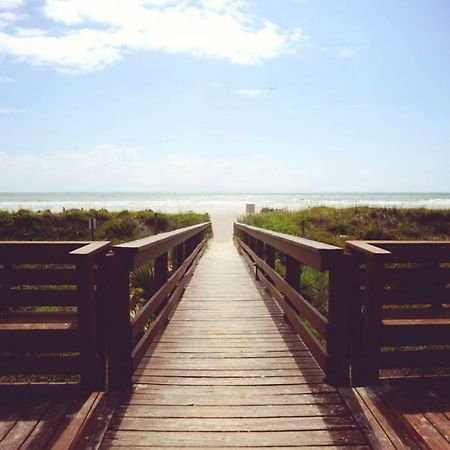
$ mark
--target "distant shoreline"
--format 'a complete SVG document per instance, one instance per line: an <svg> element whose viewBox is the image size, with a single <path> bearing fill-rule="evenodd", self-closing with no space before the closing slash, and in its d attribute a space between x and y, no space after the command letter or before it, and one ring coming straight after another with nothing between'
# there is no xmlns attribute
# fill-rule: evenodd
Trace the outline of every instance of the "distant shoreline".
<svg viewBox="0 0 450 450"><path fill-rule="evenodd" d="M34 211L42 211L47 209L56 212L66 209L106 209L110 211L128 210L132 211L151 210L169 213L176 213L190 211L203 213L240 215L245 212L246 203L255 203L257 212L263 208L286 209L292 211L305 209L318 206L324 206L340 208L359 206L406 208L450 209L450 193L316 193L284 194L239 194L175 193L105 192L30 193L17 193L0 193L0 210L16 211L20 209L28 209Z"/></svg>

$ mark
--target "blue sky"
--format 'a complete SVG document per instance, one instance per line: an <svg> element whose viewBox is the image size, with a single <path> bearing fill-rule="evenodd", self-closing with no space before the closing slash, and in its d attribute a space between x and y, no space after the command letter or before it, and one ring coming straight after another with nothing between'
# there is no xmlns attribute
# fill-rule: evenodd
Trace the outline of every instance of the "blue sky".
<svg viewBox="0 0 450 450"><path fill-rule="evenodd" d="M0 191L175 191L198 192L413 192L450 191L450 8L449 0L253 0L0 0Z"/></svg>

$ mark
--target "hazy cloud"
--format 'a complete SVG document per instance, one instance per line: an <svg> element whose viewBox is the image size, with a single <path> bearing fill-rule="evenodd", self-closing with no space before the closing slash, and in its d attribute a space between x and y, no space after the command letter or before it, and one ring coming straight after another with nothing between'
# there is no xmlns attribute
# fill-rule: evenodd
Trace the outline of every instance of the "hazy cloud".
<svg viewBox="0 0 450 450"><path fill-rule="evenodd" d="M26 112L26 110L21 108L2 107L0 107L0 114L7 115Z"/></svg>
<svg viewBox="0 0 450 450"><path fill-rule="evenodd" d="M362 103L358 104L354 104L350 105L352 107L350 108L359 109L366 109L370 107L370 105L366 103Z"/></svg>
<svg viewBox="0 0 450 450"><path fill-rule="evenodd" d="M0 83L3 82L10 83L14 82L14 79L9 77L4 76L0 76Z"/></svg>
<svg viewBox="0 0 450 450"><path fill-rule="evenodd" d="M251 185L252 189L264 191L268 189L266 180L270 179L274 186L285 187L292 179L292 184L297 183L298 168L292 167L292 161L284 163L277 159L254 154L243 155L239 159L232 156L192 156L176 153L158 157L149 152L107 144L103 144L84 152L62 151L43 154L30 153L26 154L16 154L0 151L0 166L2 170L0 181L0 190L14 190L45 191L60 190L62 185L67 191L127 190L167 191L168 187L174 191L244 191ZM308 179L306 173L302 182Z"/></svg>
<svg viewBox="0 0 450 450"><path fill-rule="evenodd" d="M0 9L13 9L23 5L24 4L24 0L0 0Z"/></svg>
<svg viewBox="0 0 450 450"><path fill-rule="evenodd" d="M234 92L234 93L242 96L253 97L258 97L262 95L263 94L263 90L257 89L252 89L246 88L248 89L238 89L232 92Z"/></svg>
<svg viewBox="0 0 450 450"><path fill-rule="evenodd" d="M338 49L336 56L340 59L346 59L351 58L357 54L357 52L355 49L347 48L343 48L339 50Z"/></svg>

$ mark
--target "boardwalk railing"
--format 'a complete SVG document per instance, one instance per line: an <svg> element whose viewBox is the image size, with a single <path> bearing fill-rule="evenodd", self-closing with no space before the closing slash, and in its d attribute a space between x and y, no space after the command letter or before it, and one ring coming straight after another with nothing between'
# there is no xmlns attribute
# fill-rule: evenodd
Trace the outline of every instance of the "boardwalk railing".
<svg viewBox="0 0 450 450"><path fill-rule="evenodd" d="M326 375L326 381L331 384L344 385L349 384L349 338L346 309L348 299L345 272L347 258L343 253L341 248L318 242L242 224L235 222L234 229L235 238L248 264L256 269L256 276L281 307L288 320L307 346ZM329 272L328 318L322 314L308 302L300 292L301 265L308 266L320 272ZM276 254L282 255L285 261L285 276L283 277L275 270Z"/></svg>
<svg viewBox="0 0 450 450"><path fill-rule="evenodd" d="M358 289L355 299L356 303L351 321L361 325L354 328L352 358L352 376L354 385L369 385L379 380L381 369L450 369L450 242L362 241L348 241L346 245L346 252L353 257Z"/></svg>
<svg viewBox="0 0 450 450"><path fill-rule="evenodd" d="M0 376L41 375L81 376L81 384L88 389L97 390L104 388L105 358L103 341L104 331L102 290L100 286L104 280L104 267L105 255L110 247L110 242L0 242Z"/></svg>
<svg viewBox="0 0 450 450"><path fill-rule="evenodd" d="M109 389L127 388L131 385L132 375L157 334L169 319L177 305L201 255L212 226L207 222L135 241L114 246L113 253L109 258L109 310L108 367ZM130 276L132 272L149 264L153 265L154 292L134 318L130 319ZM171 267L169 267L169 251L171 255Z"/></svg>

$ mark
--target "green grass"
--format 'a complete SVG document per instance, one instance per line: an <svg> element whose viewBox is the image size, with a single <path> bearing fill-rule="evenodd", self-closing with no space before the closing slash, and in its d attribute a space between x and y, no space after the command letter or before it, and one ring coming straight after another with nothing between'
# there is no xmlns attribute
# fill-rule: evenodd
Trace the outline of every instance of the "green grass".
<svg viewBox="0 0 450 450"><path fill-rule="evenodd" d="M129 211L111 212L104 209L96 210L88 210L72 209L57 213L49 211L35 212L27 210L20 210L16 212L11 212L0 210L0 240L92 240L88 224L90 218L95 218L97 223L95 234L95 240L109 240L114 243L118 243L137 239L160 232L168 231L204 222L209 220L209 215L191 212L174 214L156 213L150 210L133 212Z"/></svg>
<svg viewBox="0 0 450 450"><path fill-rule="evenodd" d="M358 207L341 209L325 207L317 207L304 210L292 212L281 210L262 209L262 213L242 216L239 220L244 223L271 230L299 236L339 246L343 246L347 240L366 240L373 239L396 240L450 240L450 210L405 209Z"/></svg>
<svg viewBox="0 0 450 450"><path fill-rule="evenodd" d="M239 218L240 222L266 229L298 236L343 247L347 240L387 239L392 240L450 240L450 210L403 209L359 207L341 209L325 207L318 207L294 212L283 210L264 209L258 214L246 215ZM309 267L303 266L301 274L301 293L313 306L326 316L328 305L328 274L318 272ZM276 269L280 274L284 275L283 257L278 257L276 263Z"/></svg>

